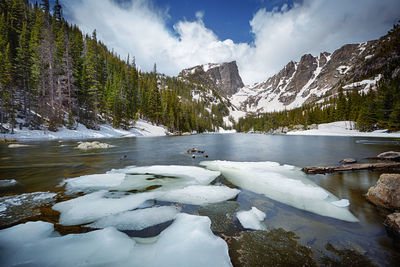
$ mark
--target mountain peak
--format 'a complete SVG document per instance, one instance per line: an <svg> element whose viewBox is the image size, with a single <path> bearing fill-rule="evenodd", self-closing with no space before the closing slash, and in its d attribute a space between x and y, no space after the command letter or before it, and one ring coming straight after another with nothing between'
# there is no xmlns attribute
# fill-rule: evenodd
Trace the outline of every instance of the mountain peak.
<svg viewBox="0 0 400 267"><path fill-rule="evenodd" d="M216 63L211 63L200 65L190 68L182 70L179 76L185 78L194 82L204 84L218 91L221 95L226 96L230 96L238 92L238 90L244 86L243 82L239 74L238 68L235 60L230 62Z"/></svg>

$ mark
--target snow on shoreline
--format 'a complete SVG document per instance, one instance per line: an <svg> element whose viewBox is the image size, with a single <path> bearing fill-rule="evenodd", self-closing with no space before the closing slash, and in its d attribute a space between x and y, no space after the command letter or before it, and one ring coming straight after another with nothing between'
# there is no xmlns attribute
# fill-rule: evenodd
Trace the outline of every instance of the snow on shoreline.
<svg viewBox="0 0 400 267"><path fill-rule="evenodd" d="M76 130L70 130L64 127L61 128L56 132L41 130L30 130L24 127L21 131L19 128L14 129L15 134L1 134L0 138L22 140L59 140L82 139L93 139L91 138L101 139L121 137L156 136L165 136L167 131L166 127L152 125L151 123L143 120L138 120L136 123L134 128L127 130L113 128L112 126L105 124L100 125L100 130L98 131L89 129L80 123Z"/></svg>
<svg viewBox="0 0 400 267"><path fill-rule="evenodd" d="M354 129L355 123L350 121L336 121L338 122L327 123L318 125L318 129L307 130L297 131L293 131L287 132L287 135L300 135L323 136L345 136L366 137L379 137L396 138L400 138L400 132L389 133L385 130L378 130L371 132L361 132Z"/></svg>

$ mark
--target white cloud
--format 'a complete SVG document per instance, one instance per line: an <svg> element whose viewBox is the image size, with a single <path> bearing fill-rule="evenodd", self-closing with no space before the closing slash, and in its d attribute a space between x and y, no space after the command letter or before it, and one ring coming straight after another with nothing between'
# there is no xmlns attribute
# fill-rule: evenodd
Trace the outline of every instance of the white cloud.
<svg viewBox="0 0 400 267"><path fill-rule="evenodd" d="M74 23L78 24L85 32L90 33L96 28L99 39L124 57L128 54L135 56L138 65L145 70L152 70L153 64L157 63L158 70L169 75L176 75L184 68L204 63L237 60L241 75L245 83L251 83L264 80L268 77L281 69L289 60L297 60L305 53L311 53L316 55L324 51L330 52L346 43L359 42L377 38L387 32L400 16L400 0L355 0L351 1L343 0L332 1L328 0L306 0L296 4L291 9L286 5L269 11L262 9L258 10L250 22L251 30L254 35L254 40L253 44L241 43L235 43L229 39L221 41L211 29L206 28L203 22L204 11L195 12L196 21L180 21L174 25L173 30L168 29L166 25L168 14L166 10L159 10L151 5L151 1L139 0L133 0L130 5L125 4L121 6L110 0L99 1L93 0L80 0L69 2L66 7Z"/></svg>

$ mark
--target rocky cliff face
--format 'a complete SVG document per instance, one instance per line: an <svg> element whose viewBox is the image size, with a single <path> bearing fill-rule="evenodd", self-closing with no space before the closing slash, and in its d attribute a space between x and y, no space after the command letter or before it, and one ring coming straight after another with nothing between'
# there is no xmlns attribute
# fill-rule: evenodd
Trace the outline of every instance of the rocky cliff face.
<svg viewBox="0 0 400 267"><path fill-rule="evenodd" d="M204 84L216 90L223 96L229 97L236 93L239 89L243 87L244 85L238 71L236 61L217 64L208 64L196 66L188 69L184 69L179 75L179 76L196 83Z"/></svg>
<svg viewBox="0 0 400 267"><path fill-rule="evenodd" d="M263 82L241 88L239 91L230 98L231 102L240 109L247 112L270 112L296 108L309 103L318 102L322 102L327 98L337 93L340 88L344 90L357 90L367 92L372 89L375 89L378 82L383 76L382 68L386 65L399 60L400 56L399 49L391 49L389 53L382 53L386 44L390 40L390 36L385 36L377 40L356 44L347 44L336 50L332 54L325 52L315 57L309 54L303 55L299 62L290 62L278 73ZM394 78L400 75L400 66L390 75Z"/></svg>

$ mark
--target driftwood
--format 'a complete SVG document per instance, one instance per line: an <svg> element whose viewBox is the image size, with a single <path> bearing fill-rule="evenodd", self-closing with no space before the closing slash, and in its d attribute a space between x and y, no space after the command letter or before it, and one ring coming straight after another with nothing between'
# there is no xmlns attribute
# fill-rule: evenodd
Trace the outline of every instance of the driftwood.
<svg viewBox="0 0 400 267"><path fill-rule="evenodd" d="M302 168L302 171L308 174L323 174L337 172L347 171L368 170L390 170L399 169L400 171L400 162L381 162L379 163L363 163L343 165L339 166L320 166L322 167L315 166L311 166Z"/></svg>

